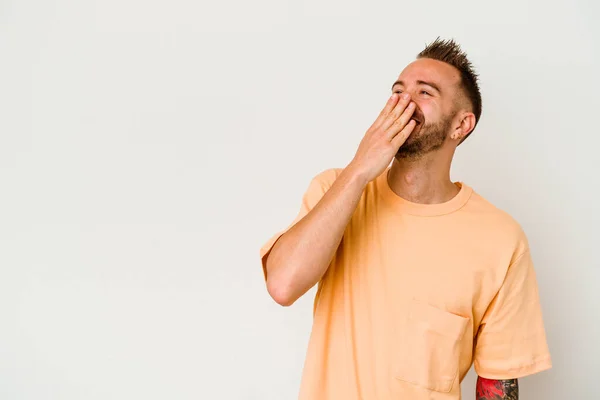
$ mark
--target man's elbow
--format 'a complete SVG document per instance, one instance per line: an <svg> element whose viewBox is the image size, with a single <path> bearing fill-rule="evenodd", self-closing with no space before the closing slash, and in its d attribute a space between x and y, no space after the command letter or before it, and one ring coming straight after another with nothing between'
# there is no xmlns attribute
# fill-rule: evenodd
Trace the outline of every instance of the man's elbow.
<svg viewBox="0 0 600 400"><path fill-rule="evenodd" d="M272 299L278 304L284 307L288 307L292 305L297 299L297 297L293 296L290 289L289 285L279 282L272 278L267 278L267 290Z"/></svg>
<svg viewBox="0 0 600 400"><path fill-rule="evenodd" d="M285 307L289 307L297 300L297 296L294 297L291 283L282 273L282 265L276 264L270 255L266 260L265 266L266 270L266 282L267 290L272 299L278 304Z"/></svg>

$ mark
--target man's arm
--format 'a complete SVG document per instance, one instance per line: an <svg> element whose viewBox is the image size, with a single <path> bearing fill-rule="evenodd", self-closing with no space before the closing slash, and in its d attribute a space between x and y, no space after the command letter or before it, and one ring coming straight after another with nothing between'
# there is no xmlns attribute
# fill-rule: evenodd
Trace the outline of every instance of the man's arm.
<svg viewBox="0 0 600 400"><path fill-rule="evenodd" d="M292 304L307 291L319 281L326 271L335 252L340 243L346 227L359 201L367 181L350 166L344 169L316 206L303 218L289 230L280 237L274 245L266 261L267 275L267 289L272 298L281 305L288 306Z"/></svg>
<svg viewBox="0 0 600 400"><path fill-rule="evenodd" d="M496 380L479 377L478 376L476 388L476 400L518 400L518 379Z"/></svg>
<svg viewBox="0 0 600 400"><path fill-rule="evenodd" d="M394 93L374 123L366 132L352 161L342 172L314 208L276 241L265 263L267 280L267 289L272 298L278 303L285 306L290 305L317 283L325 273L342 239L345 230L358 204L367 183L375 179L383 172L417 124L410 117L414 111L415 105L407 94L401 98Z"/></svg>

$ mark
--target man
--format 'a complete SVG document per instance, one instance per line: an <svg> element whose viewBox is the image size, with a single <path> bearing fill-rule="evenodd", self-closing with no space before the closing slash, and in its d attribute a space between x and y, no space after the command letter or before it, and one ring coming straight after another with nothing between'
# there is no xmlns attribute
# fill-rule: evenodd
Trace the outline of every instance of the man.
<svg viewBox="0 0 600 400"><path fill-rule="evenodd" d="M353 159L345 168L328 168L314 177L304 195L301 210L291 225L268 240L260 250L267 290L276 302L287 307L318 283L314 307L314 321L303 372L299 399L312 400L460 399L460 383L473 363L478 376L477 399L518 399L518 378L551 368L535 274L527 239L519 224L506 213L494 207L465 183L450 181L450 167L457 146L473 131L481 114L481 98L476 73L456 42L437 39L423 50L401 73L392 87L393 94L363 138Z"/></svg>

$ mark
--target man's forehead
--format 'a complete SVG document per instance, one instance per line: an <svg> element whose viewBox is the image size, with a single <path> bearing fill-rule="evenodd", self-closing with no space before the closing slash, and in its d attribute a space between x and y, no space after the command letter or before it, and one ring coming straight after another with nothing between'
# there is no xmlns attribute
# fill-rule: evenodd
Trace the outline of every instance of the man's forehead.
<svg viewBox="0 0 600 400"><path fill-rule="evenodd" d="M425 81L432 81L444 86L456 84L460 82L460 73L456 68L444 62L432 59L422 58L414 61L407 65L397 79L407 82L420 80Z"/></svg>

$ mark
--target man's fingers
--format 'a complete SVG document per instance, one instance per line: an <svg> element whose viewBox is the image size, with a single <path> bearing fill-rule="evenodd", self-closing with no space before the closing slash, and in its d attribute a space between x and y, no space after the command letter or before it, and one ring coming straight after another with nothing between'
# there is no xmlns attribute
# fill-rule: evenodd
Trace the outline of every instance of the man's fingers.
<svg viewBox="0 0 600 400"><path fill-rule="evenodd" d="M406 106L410 100L410 96L406 97L397 93L394 93L382 111L379 116L376 120L373 125L374 128L379 129L386 130L393 121L399 117Z"/></svg>
<svg viewBox="0 0 600 400"><path fill-rule="evenodd" d="M387 128L385 134L389 141L408 124L411 117L414 112L416 106L414 102L410 102L410 103L406 108L399 118L393 121L391 125Z"/></svg>
<svg viewBox="0 0 600 400"><path fill-rule="evenodd" d="M388 100L386 104L373 124L374 128L378 127L384 121L394 108L398 102L399 96L397 93L393 93L389 99Z"/></svg>
<svg viewBox="0 0 600 400"><path fill-rule="evenodd" d="M403 94L397 103L394 107L389 113L387 117L383 121L379 128L384 131L388 130L391 125L401 116L410 102L410 97L408 94ZM403 96L406 95L407 97Z"/></svg>

